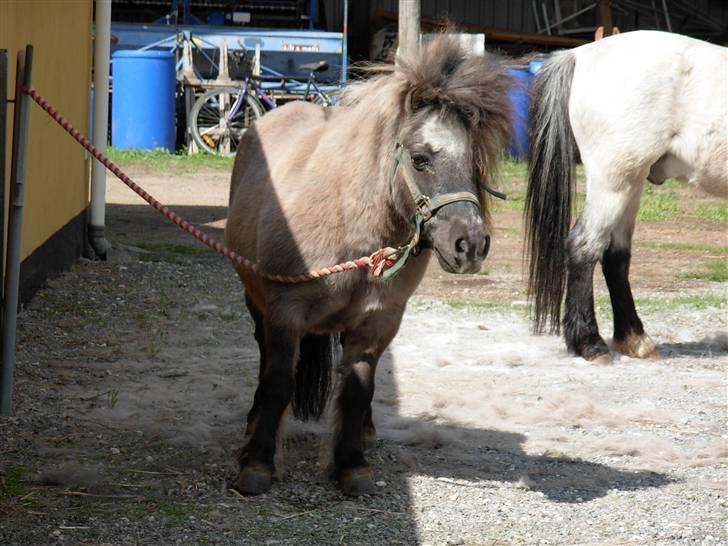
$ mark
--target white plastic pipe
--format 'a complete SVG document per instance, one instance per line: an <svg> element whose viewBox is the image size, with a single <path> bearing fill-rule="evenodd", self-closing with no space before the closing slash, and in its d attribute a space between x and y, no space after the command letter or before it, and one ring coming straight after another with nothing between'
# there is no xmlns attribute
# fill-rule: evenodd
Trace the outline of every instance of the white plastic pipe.
<svg viewBox="0 0 728 546"><path fill-rule="evenodd" d="M420 0L399 0L398 19L398 50L396 56L397 59L409 59L415 54L420 44Z"/></svg>
<svg viewBox="0 0 728 546"><path fill-rule="evenodd" d="M93 146L102 153L106 153L108 128L108 111L111 23L111 0L96 0L94 59L94 100L93 123ZM106 170L102 164L94 159L92 165L89 229L89 240L94 251L99 258L104 259L111 246L105 237Z"/></svg>

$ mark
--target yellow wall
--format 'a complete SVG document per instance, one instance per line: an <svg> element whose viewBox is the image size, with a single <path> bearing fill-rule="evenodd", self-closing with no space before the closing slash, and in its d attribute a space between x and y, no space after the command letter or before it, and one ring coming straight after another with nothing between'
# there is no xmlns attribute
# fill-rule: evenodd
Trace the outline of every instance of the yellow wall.
<svg viewBox="0 0 728 546"><path fill-rule="evenodd" d="M89 103L91 64L92 0L0 0L0 49L7 49L9 73L8 97L12 98L15 88L15 71L17 52L30 43L34 46L32 74L32 84L52 105L83 133L88 135L89 123ZM28 138L22 254L23 260L56 232L88 206L89 169L84 150L35 104L31 102ZM6 189L9 183L12 142L13 104L8 107Z"/></svg>

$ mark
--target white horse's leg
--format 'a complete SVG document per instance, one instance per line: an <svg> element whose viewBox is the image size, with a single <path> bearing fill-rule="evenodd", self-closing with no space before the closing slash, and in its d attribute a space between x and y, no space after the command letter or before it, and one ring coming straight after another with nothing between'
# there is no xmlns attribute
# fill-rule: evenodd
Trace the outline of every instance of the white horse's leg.
<svg viewBox="0 0 728 546"><path fill-rule="evenodd" d="M567 280L566 309L563 322L565 340L570 351L588 360L611 361L609 349L599 332L594 310L593 287L593 274L595 265L613 248L616 252L615 260L611 254L607 257L607 269L610 281L614 286L613 300L626 308L619 319L620 328L624 322L622 316L630 317L629 324L633 324L636 313L627 282L629 260L624 258L624 250L628 254L642 187L640 179L636 177L622 178L619 183L607 180L607 170L590 170L597 173L592 175L588 169L587 195L583 210L567 239ZM613 274L612 269L623 269L622 274Z"/></svg>
<svg viewBox="0 0 728 546"><path fill-rule="evenodd" d="M636 191L623 213L622 218L615 226L612 232L610 244L602 256L602 269L609 292L613 313L614 332L611 346L613 350L634 358L648 358L657 356L655 344L644 331L643 325L637 313L634 302L629 281L629 271L631 256L631 245L641 192Z"/></svg>

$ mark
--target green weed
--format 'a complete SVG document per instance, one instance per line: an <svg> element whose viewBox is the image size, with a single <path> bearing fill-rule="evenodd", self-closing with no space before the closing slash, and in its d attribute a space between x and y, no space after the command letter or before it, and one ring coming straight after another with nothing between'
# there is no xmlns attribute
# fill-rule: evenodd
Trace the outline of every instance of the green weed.
<svg viewBox="0 0 728 546"><path fill-rule="evenodd" d="M709 260L703 263L704 271L690 272L684 273L677 275L678 278L689 279L695 279L708 280L718 282L723 282L728 281L728 260L724 259L719 259L715 260Z"/></svg>
<svg viewBox="0 0 728 546"><path fill-rule="evenodd" d="M157 169L163 169L176 168L180 170L195 170L201 168L205 168L225 170L231 171L234 159L230 157L223 157L205 153L200 153L188 155L186 149L172 154L165 149L144 150L132 149L117 149L110 147L107 152L108 157L114 162L123 167L132 166L147 166Z"/></svg>
<svg viewBox="0 0 728 546"><path fill-rule="evenodd" d="M643 298L636 298L635 304L639 308L649 310L670 310L679 308L694 309L699 310L713 307L721 309L728 307L728 301L724 295L712 294L695 294L693 295L668 297L660 298L649 297Z"/></svg>
<svg viewBox="0 0 728 546"><path fill-rule="evenodd" d="M639 241L634 243L637 246L646 248L678 250L695 251L708 252L721 255L728 255L728 246L724 246L708 244L694 243L663 242Z"/></svg>
<svg viewBox="0 0 728 546"><path fill-rule="evenodd" d="M702 219L723 222L728 222L728 203L722 203L724 204L712 205L703 205L696 208L695 213L697 217Z"/></svg>
<svg viewBox="0 0 728 546"><path fill-rule="evenodd" d="M28 487L27 480L33 469L26 465L14 465L0 471L0 501L24 494Z"/></svg>
<svg viewBox="0 0 728 546"><path fill-rule="evenodd" d="M644 221L664 221L674 218L680 210L678 202L678 194L673 191L663 191L649 187L643 193L639 212L638 219Z"/></svg>

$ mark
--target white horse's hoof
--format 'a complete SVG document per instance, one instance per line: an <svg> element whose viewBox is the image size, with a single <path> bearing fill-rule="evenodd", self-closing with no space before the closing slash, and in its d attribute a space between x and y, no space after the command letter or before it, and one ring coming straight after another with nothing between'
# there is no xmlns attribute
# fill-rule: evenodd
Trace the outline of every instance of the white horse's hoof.
<svg viewBox="0 0 728 546"><path fill-rule="evenodd" d="M659 359L659 354L654 343L647 334L639 335L631 334L622 339L613 339L611 343L611 348L615 351L633 358L648 359Z"/></svg>

